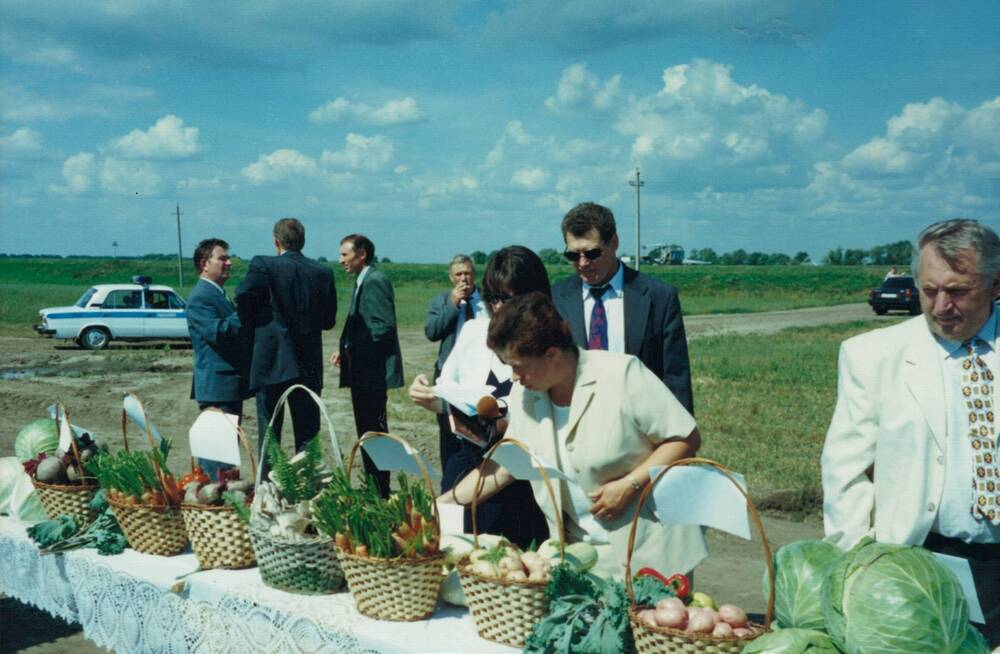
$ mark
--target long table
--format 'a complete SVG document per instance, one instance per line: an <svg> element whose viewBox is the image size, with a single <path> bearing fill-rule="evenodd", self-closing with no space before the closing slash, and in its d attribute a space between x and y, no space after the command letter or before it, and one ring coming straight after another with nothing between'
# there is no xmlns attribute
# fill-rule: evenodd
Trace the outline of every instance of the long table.
<svg viewBox="0 0 1000 654"><path fill-rule="evenodd" d="M441 604L430 620L411 622L378 621L359 614L348 592L319 596L297 595L269 588L262 583L257 569L198 571L194 553L165 557L142 554L130 549L116 556L99 556L93 548L44 556L26 534L26 523L0 516L0 592L63 619L81 624L85 636L96 644L122 654L214 654L239 653L281 654L294 652L352 654L408 653L415 654L512 654L518 650L478 638L470 614L464 609Z"/></svg>

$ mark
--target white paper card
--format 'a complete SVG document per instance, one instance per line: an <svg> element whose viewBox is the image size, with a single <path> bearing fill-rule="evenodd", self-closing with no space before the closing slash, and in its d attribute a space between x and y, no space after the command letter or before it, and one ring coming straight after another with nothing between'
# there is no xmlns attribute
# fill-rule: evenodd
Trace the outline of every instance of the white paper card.
<svg viewBox="0 0 1000 654"><path fill-rule="evenodd" d="M968 560L959 557L938 553L934 553L940 563L950 570L957 578L967 601L969 608L969 620L981 624L985 624L985 618L979 603L971 570Z"/></svg>
<svg viewBox="0 0 1000 654"><path fill-rule="evenodd" d="M432 482L440 482L440 475L426 461L419 452L407 445L386 437L377 437L365 441L361 446L379 470L386 471L394 471L401 470L411 475L423 476L416 459L420 458L427 470Z"/></svg>
<svg viewBox="0 0 1000 654"><path fill-rule="evenodd" d="M240 448L236 426L239 420L238 416L214 410L206 410L201 412L189 430L190 449L192 456L233 465L240 465Z"/></svg>
<svg viewBox="0 0 1000 654"><path fill-rule="evenodd" d="M63 452L68 452L71 450L73 437L71 427L64 410L57 409L58 414L58 421L60 434L59 437L59 449Z"/></svg>
<svg viewBox="0 0 1000 654"><path fill-rule="evenodd" d="M493 451L492 460L502 466L514 477L521 480L534 480L539 481L543 479L537 467L542 467L550 477L566 481L572 484L576 483L551 464L541 460L537 455L527 453L519 447L511 443L502 443Z"/></svg>
<svg viewBox="0 0 1000 654"><path fill-rule="evenodd" d="M464 533L464 517L465 507L457 504L447 503L441 501L437 501L437 508L440 519L440 529L442 534L460 534Z"/></svg>
<svg viewBox="0 0 1000 654"><path fill-rule="evenodd" d="M477 415L476 406L481 398L491 395L496 390L494 386L485 385L481 386L467 385L460 385L447 382L436 384L433 389L436 396L470 416Z"/></svg>
<svg viewBox="0 0 1000 654"><path fill-rule="evenodd" d="M70 427L73 433L77 439L81 438L85 434L90 435L90 430L71 424ZM47 407L47 412L50 418L56 419L57 415L57 404L52 404ZM66 447L69 447L68 442Z"/></svg>
<svg viewBox="0 0 1000 654"><path fill-rule="evenodd" d="M742 494L720 470L705 466L679 466L673 468L662 477L652 492L658 518L663 524L694 524L712 527L749 540L750 534L746 500ZM744 491L747 486L742 474L732 473ZM650 478L655 479L663 467L651 467Z"/></svg>
<svg viewBox="0 0 1000 654"><path fill-rule="evenodd" d="M133 422L138 426L140 430L146 431L146 421L143 410L138 400L130 394L125 394L123 402L123 407L126 413ZM149 430L156 444L159 444L161 437L152 421L149 421Z"/></svg>

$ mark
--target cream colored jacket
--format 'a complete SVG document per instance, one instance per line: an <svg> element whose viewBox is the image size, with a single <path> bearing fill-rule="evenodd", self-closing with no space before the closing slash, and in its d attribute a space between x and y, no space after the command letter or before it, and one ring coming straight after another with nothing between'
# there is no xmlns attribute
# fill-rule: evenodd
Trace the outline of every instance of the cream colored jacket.
<svg viewBox="0 0 1000 654"><path fill-rule="evenodd" d="M567 445L572 470L564 471L575 477L588 494L604 483L626 476L667 438L686 438L696 426L693 418L680 404L666 386L634 356L600 351L579 350L579 362L569 417ZM650 499L641 514L632 566L633 575L641 567L652 567L665 574L691 571L707 554L702 528L691 525L663 525L655 520ZM510 422L507 435L524 442L545 461L554 464L558 459L551 401L545 392L528 391L516 383L510 398ZM610 545L598 547L605 571L622 580L624 574L629 530L637 496L630 507L619 519L600 522L609 532ZM549 521L550 534L556 536L555 515L562 511L560 494L557 488L554 506L542 482L532 482L536 500Z"/></svg>

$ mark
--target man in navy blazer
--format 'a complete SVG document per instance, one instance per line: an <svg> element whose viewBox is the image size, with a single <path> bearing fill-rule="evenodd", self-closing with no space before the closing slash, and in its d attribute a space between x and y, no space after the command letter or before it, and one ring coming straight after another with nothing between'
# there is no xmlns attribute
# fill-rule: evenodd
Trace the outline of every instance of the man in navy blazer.
<svg viewBox="0 0 1000 654"><path fill-rule="evenodd" d="M199 409L218 408L229 414L241 416L243 401L247 396L246 373L249 353L247 341L234 305L226 296L223 287L229 277L231 264L226 241L214 237L200 242L193 256L195 266L200 278L187 299L186 316L194 354L194 368L191 397L197 401ZM199 464L211 475L222 465L202 459Z"/></svg>
<svg viewBox="0 0 1000 654"><path fill-rule="evenodd" d="M553 300L563 318L568 322L576 345L588 349L601 349L635 355L666 385L685 408L694 415L689 360L684 326L676 288L626 266L617 259L618 239L614 217L610 209L594 203L582 203L570 210L562 220L562 231L566 247L564 255L573 265L576 275L562 280L552 287Z"/></svg>
<svg viewBox="0 0 1000 654"><path fill-rule="evenodd" d="M294 384L302 384L319 394L323 384L322 331L334 328L336 317L336 296L332 269L303 256L301 251L305 243L305 229L296 218L283 218L276 223L273 232L277 256L256 256L251 260L246 277L237 289L236 300L241 322L253 329L253 346L248 387L257 395L258 438L263 439L278 400L285 390ZM305 392L294 392L287 398L292 416L296 451L300 449L320 431L319 408ZM283 411L274 420L274 433L280 439L283 417Z"/></svg>

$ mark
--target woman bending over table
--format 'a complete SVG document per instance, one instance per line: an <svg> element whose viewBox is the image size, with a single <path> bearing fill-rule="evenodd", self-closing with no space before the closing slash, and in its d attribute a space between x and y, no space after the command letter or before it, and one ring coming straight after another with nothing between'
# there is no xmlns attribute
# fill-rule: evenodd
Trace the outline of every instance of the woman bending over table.
<svg viewBox="0 0 1000 654"><path fill-rule="evenodd" d="M561 511L567 542L590 541L599 552L598 574L621 580L624 576L629 531L638 496L649 480L649 470L695 454L701 444L695 421L663 383L634 356L600 351L581 350L574 346L568 325L560 317L550 298L541 292L514 297L495 313L488 331L488 346L511 367L515 384L510 397L509 426L505 435L524 442L539 458L576 481L583 492L574 493L570 485L555 479L555 505L541 481L531 482L536 501L546 517L552 535L556 536L555 515ZM666 575L690 572L707 554L701 527L693 525L663 525L655 519L651 501L646 502L640 515L631 570L652 567ZM475 469L441 497L444 501L469 505L480 476ZM504 468L492 462L486 467L483 493L486 497L515 481Z"/></svg>

